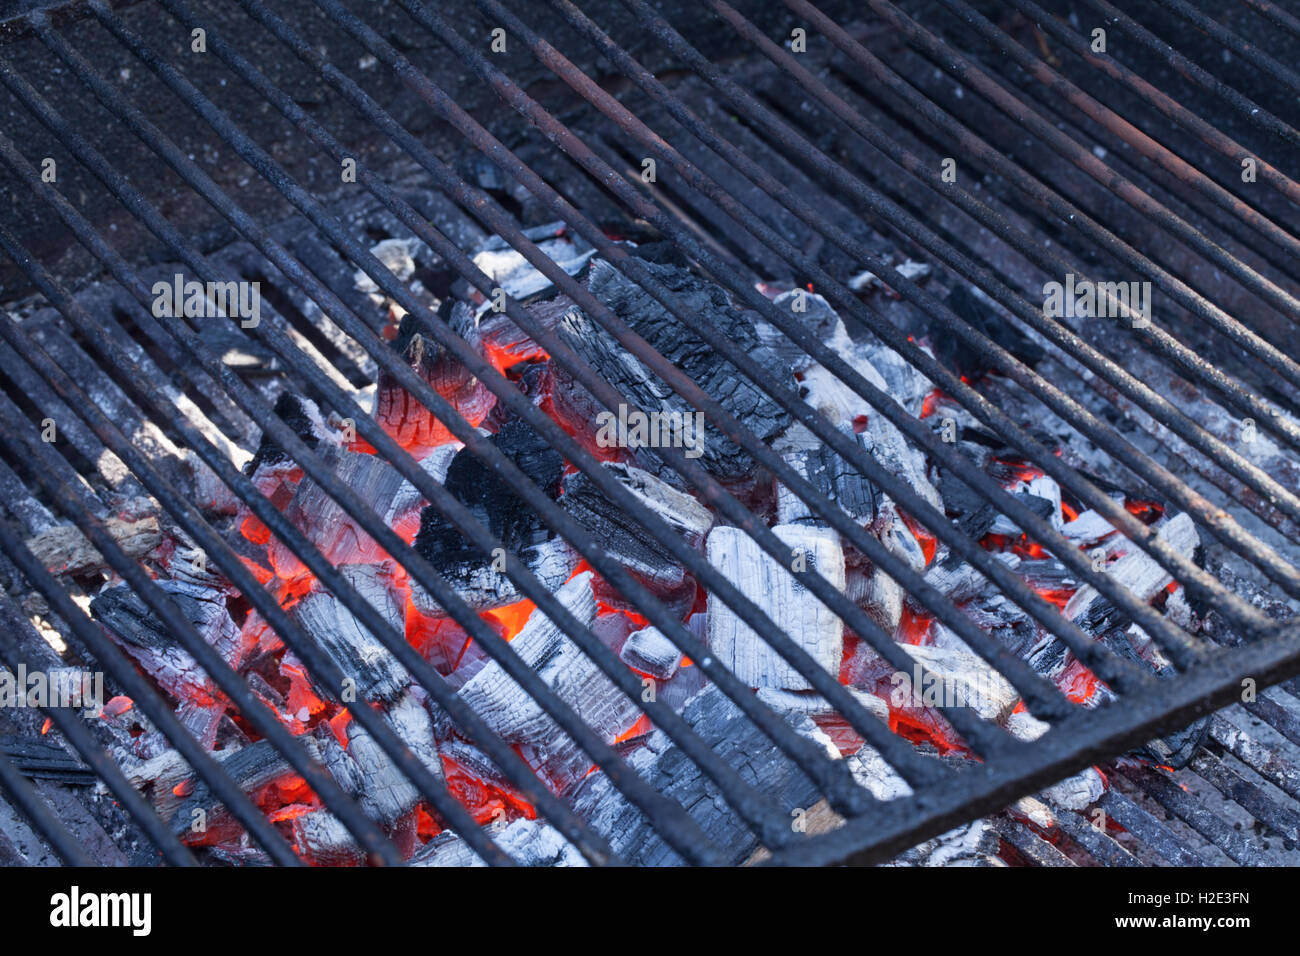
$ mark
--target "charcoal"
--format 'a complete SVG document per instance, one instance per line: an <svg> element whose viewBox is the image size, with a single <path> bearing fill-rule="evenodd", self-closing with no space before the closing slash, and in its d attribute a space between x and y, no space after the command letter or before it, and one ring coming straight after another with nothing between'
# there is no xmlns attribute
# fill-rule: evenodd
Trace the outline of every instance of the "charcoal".
<svg viewBox="0 0 1300 956"><path fill-rule="evenodd" d="M1127 553L1107 569L1108 576L1129 590L1140 601L1149 602L1173 580L1163 567L1144 552L1134 546ZM1085 585L1074 594L1063 610L1064 616L1092 631L1109 624L1129 623L1090 585ZM1200 545L1199 537L1191 518L1184 512L1161 523L1157 530L1158 537L1181 554L1190 558Z"/></svg>
<svg viewBox="0 0 1300 956"><path fill-rule="evenodd" d="M787 812L810 808L818 799L818 790L716 686L709 686L685 706L682 717L716 755ZM757 847L757 839L729 807L713 782L660 731L655 731L626 760L656 791L680 804L702 829L709 841L723 850L724 862L735 866L748 858ZM632 806L600 770L586 777L573 793L572 803L577 814L609 838L613 850L629 864L647 866L680 865L684 862L636 807ZM802 735L830 744L806 715L791 715L783 718Z"/></svg>
<svg viewBox="0 0 1300 956"><path fill-rule="evenodd" d="M949 294L945 303L959 318L1031 368L1043 359L1046 353L1041 346L1029 339L999 313L992 304L979 298L963 285L956 285ZM986 359L963 339L945 330L933 337L935 358L957 374L973 379L983 375L990 367Z"/></svg>
<svg viewBox="0 0 1300 956"><path fill-rule="evenodd" d="M889 346L864 344L860 346L865 357L882 377L886 384L885 391L910 413L916 415L921 414L924 400L934 389L933 382Z"/></svg>
<svg viewBox="0 0 1300 956"><path fill-rule="evenodd" d="M1090 767L1045 789L1042 794L1051 805L1073 811L1081 810L1100 799L1107 789L1106 779L1094 768ZM1025 741L1036 740L1050 729L1050 725L1034 717L1025 710L1008 716L1006 723L1007 730L1018 739Z"/></svg>
<svg viewBox="0 0 1300 956"><path fill-rule="evenodd" d="M964 646L903 645L904 649L917 663L912 672L895 675L897 681L895 688L898 692L925 706L945 705L970 708L983 719L999 721L1006 719L1019 700L1019 694L999 672Z"/></svg>
<svg viewBox="0 0 1300 956"><path fill-rule="evenodd" d="M312 863L322 866L360 866L367 860L367 854L339 819L327 810L318 810L296 817L293 821L293 843Z"/></svg>
<svg viewBox="0 0 1300 956"><path fill-rule="evenodd" d="M43 566L55 574L78 575L107 568L106 562L81 531L73 525L57 525L28 540L26 546ZM144 517L136 522L111 517L103 523L104 528L128 557L139 559L149 554L163 541L157 519L153 517Z"/></svg>
<svg viewBox="0 0 1300 956"><path fill-rule="evenodd" d="M906 593L898 582L881 569L869 565L865 568L846 568L846 594L857 606L864 610L886 634L894 634L901 620Z"/></svg>
<svg viewBox="0 0 1300 956"><path fill-rule="evenodd" d="M1026 492L1013 493L1014 498L1042 519L1050 519L1053 514L1059 514L1059 500L1055 503L1050 499L1042 497ZM1016 521L1000 513L996 516L989 529L991 533L1013 536L1018 536L1023 532L1020 526Z"/></svg>
<svg viewBox="0 0 1300 956"><path fill-rule="evenodd" d="M530 867L571 866L587 866L586 862L558 831L545 822L521 818L507 823L493 823L486 826L483 831L508 855L521 865ZM452 831L444 831L428 843L410 860L408 865L420 867L482 867L486 865L464 841Z"/></svg>
<svg viewBox="0 0 1300 956"><path fill-rule="evenodd" d="M838 505L840 509L860 523L867 524L876 518L881 495L874 484L855 467L847 462L827 445L815 449L796 452L784 456L787 463L822 495ZM814 514L805 502L783 485L777 484L778 521L782 524L804 524L820 527L828 526L825 520ZM853 432L851 427L841 424L840 428L865 454L869 454L865 437Z"/></svg>
<svg viewBox="0 0 1300 956"><path fill-rule="evenodd" d="M466 449L455 455L447 469L445 488L497 537L510 555L516 556L552 590L565 580L577 562L569 546L544 525L539 515L508 487L496 473ZM420 528L414 543L418 552L435 566L470 606L479 609L502 606L517 601L520 593L494 560L483 554L432 505L422 511ZM523 421L513 419L492 436L491 443L513 461L539 488L552 497L558 496L563 458L544 438ZM446 616L434 598L414 582L411 594L418 610L429 616Z"/></svg>
<svg viewBox="0 0 1300 956"><path fill-rule="evenodd" d="M325 766L344 791L357 798L365 813L390 828L413 810L420 799L420 793L370 734L354 720L347 725L347 748L341 746L327 726L322 725L315 735ZM382 713L385 721L435 779L443 778L443 767L434 737L433 724L428 712L409 692Z"/></svg>
<svg viewBox="0 0 1300 956"><path fill-rule="evenodd" d="M486 241L474 258L474 264L485 273L497 287L503 288L509 298L523 302L536 298L543 298L554 294L554 284L518 252L494 235ZM539 250L571 276L579 274L596 251L583 240L569 233L562 221L533 228ZM485 302L480 308L480 314L487 314L491 302Z"/></svg>
<svg viewBox="0 0 1300 956"><path fill-rule="evenodd" d="M924 575L925 581L959 605L975 598L989 587L989 583L982 573L972 565L963 561L953 562L937 561ZM1013 570L1022 565L1021 559L1012 552L991 553L992 557ZM925 611L925 604L909 594L908 603L916 610Z"/></svg>
<svg viewBox="0 0 1300 956"><path fill-rule="evenodd" d="M94 772L77 757L53 740L44 737L13 734L0 734L0 755L9 760L21 774L31 779L43 779L71 785L84 786L93 784L96 778Z"/></svg>
<svg viewBox="0 0 1300 956"><path fill-rule="evenodd" d="M1090 546L1115 530L1108 520L1094 510L1089 509L1082 512L1073 520L1064 524L1061 529L1062 533L1068 538L1082 547Z"/></svg>
<svg viewBox="0 0 1300 956"><path fill-rule="evenodd" d="M913 791L904 778L888 764L876 749L868 744L864 744L858 752L846 758L846 764L856 782L879 800L884 801L910 796Z"/></svg>
<svg viewBox="0 0 1300 956"><path fill-rule="evenodd" d="M797 288L777 296L772 304L786 313L789 318L824 343L848 340L848 332L841 318L822 296ZM755 328L761 342L783 365L798 374L815 365L815 360L803 347L796 343L777 327L764 319L756 319ZM796 305L801 307L803 311L796 311Z"/></svg>
<svg viewBox="0 0 1300 956"><path fill-rule="evenodd" d="M729 580L829 673L838 672L843 644L843 625L839 618L790 574L790 568L778 564L741 529L717 526L707 537L707 559ZM708 601L709 648L741 681L753 687L807 689L812 685L720 600L710 593ZM834 532L791 525L771 529L792 551L791 561L800 560L808 571L818 573L841 591L845 589L844 553Z"/></svg>
<svg viewBox="0 0 1300 956"><path fill-rule="evenodd" d="M564 478L561 504L609 554L655 592L661 592L679 587L686 576L684 568L664 547L651 537L629 513L609 500L584 473L574 473ZM711 513L693 497L676 490L648 472L624 464L608 463L601 467L636 497L640 505L657 515L692 548L700 547L713 520Z"/></svg>
<svg viewBox="0 0 1300 956"><path fill-rule="evenodd" d="M175 698L209 704L218 700L219 692L195 659L179 642L164 624L129 586L123 584L106 589L91 601L91 612L141 667ZM243 661L245 650L239 630L227 612L224 593L208 591L205 599L198 599L184 583L163 580L156 585L170 597L181 614L233 669L238 669Z"/></svg>
<svg viewBox="0 0 1300 956"><path fill-rule="evenodd" d="M419 528L421 512L429 503L411 482L403 480L391 503L388 514L384 515L385 521L408 543L413 540ZM459 442L449 442L434 449L419 462L420 469L440 485L445 482L447 470L453 458L464 447Z"/></svg>
<svg viewBox="0 0 1300 956"><path fill-rule="evenodd" d="M223 769L245 793L251 793L294 772L287 760L268 740L262 740L228 755L216 754L216 759ZM170 825L173 831L179 835L188 833L197 816L196 811L201 811L206 817L209 830L227 818L228 811L202 780L192 777L187 780L193 788L171 816ZM314 749L309 739L304 737L303 741L310 751Z"/></svg>
<svg viewBox="0 0 1300 956"><path fill-rule="evenodd" d="M682 656L681 650L656 628L648 627L635 632L628 637L620 652L621 659L631 667L640 672L662 680L667 680L673 677L676 672Z"/></svg>
<svg viewBox="0 0 1300 956"><path fill-rule="evenodd" d="M885 865L891 866L960 867L1000 867L1006 865L996 856L1000 849L1000 841L997 832L988 820L981 819L958 827L909 849Z"/></svg>
<svg viewBox="0 0 1300 956"><path fill-rule="evenodd" d="M790 691L771 688L759 688L756 695L768 707L781 714L802 714L814 717L830 716L837 713L835 707L821 695L812 691ZM861 690L849 687L847 691L866 711L883 722L887 722L889 718L889 710L887 704L878 697Z"/></svg>
<svg viewBox="0 0 1300 956"><path fill-rule="evenodd" d="M339 503L311 478L305 478L300 482L285 514L321 551L334 565L383 561L388 555L370 535L361 528ZM401 475L385 461L374 455L332 448L323 456L325 466L381 518L390 515L403 482ZM306 574L307 569L288 547L273 538L268 549L268 558L280 579L291 580Z"/></svg>
<svg viewBox="0 0 1300 956"><path fill-rule="evenodd" d="M943 506L947 514L955 517L955 524L967 537L978 540L990 531L998 515L996 508L951 472L941 469L939 473ZM958 563L960 559L955 553L947 560L950 565Z"/></svg>
<svg viewBox="0 0 1300 956"><path fill-rule="evenodd" d="M638 705L623 694L585 654L540 610L535 610L511 643L511 648L595 732L609 742L631 727L641 714ZM582 778L592 763L535 700L495 662L490 662L461 688L458 695L505 740L515 743L555 790L561 790ZM583 572L564 584L555 595L582 625L590 627L595 619L596 607L591 572Z"/></svg>
<svg viewBox="0 0 1300 956"><path fill-rule="evenodd" d="M324 432L324 428L318 408L308 399L283 391L274 404L274 412L295 434L307 446L314 449L319 445ZM296 465L295 459L268 434L263 434L253 458L245 466L246 475L256 475L263 466Z"/></svg>
<svg viewBox="0 0 1300 956"><path fill-rule="evenodd" d="M639 287L602 259L592 261L588 286L591 292L660 353L762 439L772 439L788 425L790 418L763 389L783 383L793 386L789 370L761 344L752 320L732 307L720 289L706 284L679 267L646 263L645 267L673 292L699 322L708 324L769 371L772 381L761 386L744 377L719 354ZM695 410L683 398L665 388L643 364L579 309L566 314L557 327L560 338L637 407L647 413L667 414L677 421L694 421ZM755 466L752 458L711 424L705 424L699 463L713 474L729 481L748 477ZM564 370L556 367L553 400L562 419L571 422L594 422L597 406L593 396ZM647 448L632 449L634 463L666 478L660 458Z"/></svg>
<svg viewBox="0 0 1300 956"><path fill-rule="evenodd" d="M460 360L438 342L419 331L419 323L410 315L405 315L391 346L413 371L459 412L471 426L478 426L496 403L496 397ZM433 448L452 440L453 436L445 424L403 387L391 373L380 369L375 417L382 429L419 460ZM435 321L442 321L474 348L481 344L476 323L469 307L458 301L440 308Z"/></svg>
<svg viewBox="0 0 1300 956"><path fill-rule="evenodd" d="M393 655L336 596L326 590L316 590L301 598L290 610L292 617L340 670L345 680L352 679L357 699L367 701L392 701L401 695L410 682L409 673ZM398 634L404 633L405 604L394 587L391 567L387 565L345 565L338 570L360 594ZM340 694L344 688L325 688L321 696L332 698Z"/></svg>

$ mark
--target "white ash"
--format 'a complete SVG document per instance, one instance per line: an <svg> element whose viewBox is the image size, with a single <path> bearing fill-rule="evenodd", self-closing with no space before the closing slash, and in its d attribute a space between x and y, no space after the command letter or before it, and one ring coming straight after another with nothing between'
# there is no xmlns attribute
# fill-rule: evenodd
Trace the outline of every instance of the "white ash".
<svg viewBox="0 0 1300 956"><path fill-rule="evenodd" d="M872 272L864 270L851 277L847 283L850 289L856 292L869 291L878 288L889 288L886 283ZM906 279L914 281L927 277L931 271L931 266L927 263L906 259L903 263L893 266L894 271Z"/></svg>
<svg viewBox="0 0 1300 956"><path fill-rule="evenodd" d="M870 617L888 635L895 634L901 620L906 594L900 584L888 574L878 567L870 566L866 569L849 567L846 572L846 592L850 599Z"/></svg>
<svg viewBox="0 0 1300 956"><path fill-rule="evenodd" d="M788 568L777 563L744 532L734 527L717 527L709 535L706 546L709 561L824 669L833 674L838 671L843 645L843 626L840 619L794 577ZM710 650L743 682L750 686L807 689L812 685L721 601L710 593L708 603L708 629ZM844 553L834 532L797 526L777 526L771 530L792 550L791 562L800 561L808 571L818 573L842 593L845 587Z"/></svg>
<svg viewBox="0 0 1300 956"><path fill-rule="evenodd" d="M876 799L884 801L910 796L913 792L909 784L889 765L875 748L865 743L858 752L847 758L847 765L855 781L870 792Z"/></svg>
<svg viewBox="0 0 1300 956"><path fill-rule="evenodd" d="M297 816L292 823L294 843L315 865L330 866L360 866L367 860L367 854L341 821L327 810L322 809Z"/></svg>
<svg viewBox="0 0 1300 956"><path fill-rule="evenodd" d="M885 865L890 866L956 866L960 867L985 866L1001 867L1006 865L996 855L1000 848L1000 839L991 822L985 818L956 828L910 849Z"/></svg>
<svg viewBox="0 0 1300 956"><path fill-rule="evenodd" d="M921 645L900 645L928 674L917 684L918 670L896 676L900 690L928 706L934 706L933 700L944 706L970 706L981 718L1000 722L1008 716L1019 700L1019 694L1001 674L981 658L963 647L944 647Z"/></svg>
<svg viewBox="0 0 1300 956"><path fill-rule="evenodd" d="M801 714L815 717L837 714L835 707L821 695L813 691L793 691L770 688L759 688L756 695L762 702L775 711L782 714ZM885 723L889 718L889 708L885 702L874 695L853 687L844 688L869 714Z"/></svg>
<svg viewBox="0 0 1300 956"><path fill-rule="evenodd" d="M1098 512L1091 508L1082 512L1073 520L1063 524L1061 530L1064 535L1079 546L1090 546L1116 530L1111 523Z"/></svg>
<svg viewBox="0 0 1300 956"><path fill-rule="evenodd" d="M682 717L714 753L786 811L812 808L820 796L816 788L715 685L710 685L684 707ZM629 766L659 792L683 806L713 844L724 849L726 864L737 865L749 858L758 845L755 837L729 806L714 784L693 761L688 760L662 731L649 733L644 744L626 756ZM612 849L630 865L643 866L681 865L684 861L664 840L652 823L614 787L602 771L588 775L575 790L571 802L579 816L610 839ZM806 715L788 715L783 718L798 733L833 751L833 745Z"/></svg>
<svg viewBox="0 0 1300 956"><path fill-rule="evenodd" d="M401 282L406 283L414 275L417 254L428 254L428 247L417 237L385 239L372 246L369 251L376 258ZM379 287L364 270L359 269L354 273L353 282L356 290L369 294L379 294Z"/></svg>
<svg viewBox="0 0 1300 956"><path fill-rule="evenodd" d="M473 258L474 264L485 273L496 286L503 288L510 299L522 300L551 288L552 282L528 262L523 255L493 236ZM527 231L535 235L552 235L536 242L538 249L570 275L577 275L596 251L566 236L555 235L564 228L562 222ZM491 306L490 299L479 307L479 315L485 313Z"/></svg>

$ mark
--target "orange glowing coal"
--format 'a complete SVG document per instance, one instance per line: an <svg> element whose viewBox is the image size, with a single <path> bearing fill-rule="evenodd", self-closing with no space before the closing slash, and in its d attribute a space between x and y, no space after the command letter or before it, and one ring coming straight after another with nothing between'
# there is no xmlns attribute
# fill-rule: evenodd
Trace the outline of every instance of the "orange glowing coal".
<svg viewBox="0 0 1300 956"><path fill-rule="evenodd" d="M503 632L503 636L508 640L512 640L520 631L536 607L535 603L527 599L523 599L514 603L487 611L481 616L495 622Z"/></svg>

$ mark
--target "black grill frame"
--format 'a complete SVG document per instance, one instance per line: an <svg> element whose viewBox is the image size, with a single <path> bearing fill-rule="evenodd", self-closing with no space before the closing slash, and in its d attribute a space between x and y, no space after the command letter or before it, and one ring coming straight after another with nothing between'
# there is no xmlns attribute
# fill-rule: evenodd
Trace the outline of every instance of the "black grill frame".
<svg viewBox="0 0 1300 956"><path fill-rule="evenodd" d="M1168 567L1178 581L1238 627L1249 643L1225 649L1184 633L1095 572L1083 557L1067 548L1057 556L1145 626L1183 673L1175 680L1158 682L1115 659L940 517L932 532L991 576L1120 693L1120 700L1093 713L1068 706L1062 697L945 603L935 598L935 611L1020 689L1031 712L1057 725L1035 744L1021 744L957 708L943 713L983 761L962 773L943 771L919 759L697 556L677 544L677 554L711 589L734 607L873 743L917 792L907 800L881 805L850 781L844 769L816 753L716 663L708 664L708 651L609 558L596 543L498 455L506 480L612 582L634 600L809 776L848 823L834 832L809 839L791 830L784 811L771 805L691 737L691 732L669 708L646 706L656 725L668 732L713 780L779 863L875 862L952 826L1003 806L1012 799L1171 730L1238 697L1243 678L1264 686L1300 674L1300 629L1277 626L1198 567L1154 544L1152 532L1049 454L1006 415L891 329L849 293L669 146L655 146L640 125L496 0L478 0L487 17L505 23L530 49L631 136L644 138L659 161L685 177L773 250L808 274L843 312L879 334L1067 487L1114 519L1114 524ZM821 344L802 332L747 284L743 274L704 248L651 199L640 193L435 13L414 0L399 0L415 21L439 37L503 98L599 179L635 213L659 228L722 284L805 346L933 456L967 478L1035 538L1050 546L1057 537L1043 521L936 441L927 428L888 408L888 400ZM722 409L543 257L512 224L509 215L486 201L258 0L240 0L241 6L403 147L439 185L505 238L732 438L770 467L774 473L847 538L922 595L925 585L729 418ZM377 335L93 69L39 13L26 22L64 65L92 90L112 116L158 151L164 162L205 197L371 355L451 426L468 448L490 461L494 450L385 350ZM451 349L525 417L539 415L467 345L442 325L225 113L161 58L105 2L89 5L97 18L379 285L420 320L421 330ZM20 324L0 323L0 334L205 548L314 671L330 672L326 662L213 534L205 534L203 520ZM71 467L10 409L0 416L0 434L43 466L35 471L46 500L56 504L177 632L252 721L260 706L113 542L96 517L93 499L77 491ZM560 215L689 325L689 319L636 261L616 247L455 103L455 101L336 0L316 0L324 15L398 73L417 95L502 168L547 198ZM311 451L189 329L155 328L181 367L197 362L195 383L216 382L245 413L291 453L373 535L450 609L459 604L438 578L344 488L331 480ZM574 735L599 765L685 858L696 863L718 862L689 816L640 781L609 746L591 735L497 637L462 604L452 615ZM903 295L934 311L946 329L984 349L1010 375L1116 456L1126 455L1133 447L1006 353L974 333L954 313L846 235L825 234L867 263ZM6 64L0 63L0 80L202 279L217 277L192 243L121 179L103 156ZM593 863L617 863L600 837L542 789L399 638L390 646L437 702L451 711L552 822ZM385 626L300 534L183 417L171 410L162 392L149 395L157 416L189 441L279 538L292 542L300 557L377 635ZM1300 596L1300 573L1229 521L1175 476L1136 452L1141 474L1292 596ZM148 375L7 228L0 228L0 245L65 317L130 376ZM390 441L341 389L327 382L320 385L340 410L351 410L359 431L486 553L500 545ZM132 269L69 203L42 181L15 144L0 136L0 153L147 310L150 297ZM987 285L999 281L928 231L925 225L838 167L814 148L791 141L803 158L906 233L928 238L945 262ZM1300 432L1271 414L1263 400L1180 345L1154 336L1150 344L1293 448L1300 446ZM106 667L124 662L56 582L0 522L0 545ZM1202 451L1218 453L1227 470L1287 518L1300 521L1300 502L1177 410L1156 416ZM336 160L348 150L257 72L217 31L209 31L210 49ZM457 248L358 161L358 181L486 295L492 287ZM509 862L396 739L386 741L390 753L455 830L491 863ZM785 399L796 416L925 523L924 504L797 399ZM569 617L525 571L516 583L630 695L642 687L607 649ZM1300 381L1300 368L1250 330L1189 289L1182 304L1271 363L1270 371L1291 384ZM680 454L670 463L702 490L702 497L747 530L770 555L785 554L781 543L723 488ZM639 0L624 4L727 98L776 124ZM297 767L378 861L396 862L377 830L301 755ZM218 791L223 785L230 808L278 863L297 862L253 807L224 784L222 770L187 752L197 773ZM800 579L896 667L912 661L815 572ZM1098 352L1095 366L1129 396L1163 412L1173 408ZM553 424L537 421L567 456L617 501L620 490ZM1228 254L1203 247L1275 304L1289 307L1295 299ZM579 361L529 317L522 305L511 303L509 315L560 363ZM278 327L258 331L293 368L310 375L312 366ZM876 12L920 44L934 43L889 3L871 3ZM653 96L672 108L672 93L638 72L632 58L615 60ZM721 0L709 0L742 36L764 45L754 26ZM579 365L575 372L608 407L627 402ZM1009 290L1003 305L1050 335L1049 324ZM202 25L183 0L159 0L185 26ZM710 342L751 375L758 367L716 337ZM571 25L582 27L581 11L564 0L552 0ZM720 145L721 137L700 123L684 122L686 129ZM384 744L382 721L353 712ZM1161 271L1138 252L1128 259L1140 272ZM275 741L278 725L268 713L259 728ZM762 52L795 68L769 40ZM792 9L812 15L804 0L786 0ZM8 790L12 775L1 757L0 774ZM815 77L797 76L823 98ZM764 190L779 189L753 167ZM636 503L625 495L620 503L638 515ZM1102 226L1097 239L1118 243ZM1177 235L1172 213L1161 219ZM851 114L840 117L865 133Z"/></svg>

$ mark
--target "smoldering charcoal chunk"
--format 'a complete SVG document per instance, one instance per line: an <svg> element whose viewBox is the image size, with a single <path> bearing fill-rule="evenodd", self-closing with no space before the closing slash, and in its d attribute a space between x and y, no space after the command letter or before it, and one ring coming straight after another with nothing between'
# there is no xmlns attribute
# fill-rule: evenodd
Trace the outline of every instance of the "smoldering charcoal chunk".
<svg viewBox="0 0 1300 956"><path fill-rule="evenodd" d="M597 734L609 743L635 723L640 714L639 705L624 695L586 655L538 608L511 642L511 648ZM457 692L493 730L520 749L554 789L561 790L582 778L592 763L542 707L493 660ZM582 572L563 585L555 596L583 626L591 627L596 611L591 572Z"/></svg>
<svg viewBox="0 0 1300 956"><path fill-rule="evenodd" d="M707 559L822 668L832 674L838 672L843 646L842 620L789 573L797 560L806 571L819 573L842 593L846 586L844 553L834 532L795 525L773 527L774 534L791 548L791 566L781 566L742 530L731 527L715 527L707 541ZM711 593L708 602L708 645L721 661L749 686L809 690L810 683L727 606Z"/></svg>
<svg viewBox="0 0 1300 956"><path fill-rule="evenodd" d="M132 658L167 691L178 699L211 705L218 696L217 689L196 660L171 631L130 587L124 584L106 589L91 601L91 612L123 645ZM180 613L232 668L238 668L243 662L239 628L234 624L226 607L224 592L190 588L182 582L162 581L158 585L175 604Z"/></svg>
<svg viewBox="0 0 1300 956"><path fill-rule="evenodd" d="M659 592L677 586L684 580L685 572L681 564L626 511L614 503L584 473L574 473L564 478L561 505L580 522L610 555ZM603 465L604 470L634 495L641 505L654 512L693 549L699 546L712 523L712 514L692 496L678 491L648 472L627 465L610 463Z"/></svg>
<svg viewBox="0 0 1300 956"><path fill-rule="evenodd" d="M245 747L229 755L215 755L222 768L245 793L250 793L292 772L292 768L284 757L269 741L263 740ZM180 836L189 832L198 810L206 814L209 827L219 816L223 817L229 812L202 780L191 777L192 790L189 795L177 808L170 821L172 831ZM310 752L314 750L313 741L303 739Z"/></svg>
<svg viewBox="0 0 1300 956"><path fill-rule="evenodd" d="M395 700L410 682L409 674L397 659L353 613L329 591L318 590L304 596L290 609L292 617L324 651L346 679L355 680L357 697L366 701ZM404 634L404 605L393 585L391 569L382 565L345 565L338 570L360 594L380 615L397 635ZM328 688L330 698L342 692L342 688Z"/></svg>
<svg viewBox="0 0 1300 956"><path fill-rule="evenodd" d="M620 652L621 659L630 666L643 673L664 680L670 679L676 672L682 656L681 650L655 627L649 627L631 633Z"/></svg>
<svg viewBox="0 0 1300 956"><path fill-rule="evenodd" d="M445 488L511 550L539 542L550 536L539 515L507 485L497 473L469 450L463 449L455 455L447 469ZM525 422L517 419L506 423L488 440L551 498L557 497L564 459L542 435ZM416 545L424 555L435 562L481 562L481 554L436 510L425 509Z"/></svg>
<svg viewBox="0 0 1300 956"><path fill-rule="evenodd" d="M276 399L273 412L309 447L315 449L319 443L320 414L312 402L285 391ZM253 458L245 465L245 472L250 475L255 474L260 466L278 464L293 461L293 457L272 438L264 432Z"/></svg>
<svg viewBox="0 0 1300 956"><path fill-rule="evenodd" d="M592 293L650 344L760 438L769 440L785 429L791 419L765 391L765 387L793 386L792 373L761 343L752 320L730 305L721 289L706 284L681 267L645 262L645 267L685 305L693 321L706 324L766 368L772 378L760 386L739 373L728 361L642 289L604 260L592 260L588 285ZM671 390L606 330L577 308L566 315L557 326L559 337L645 413L670 413L674 420L694 422L695 408ZM748 475L754 466L752 457L706 422L700 464L718 477L738 480ZM600 408L588 391L557 366L554 399L561 417L572 422L593 422ZM658 473L662 468L652 448L633 451L637 463Z"/></svg>
<svg viewBox="0 0 1300 956"><path fill-rule="evenodd" d="M849 516L862 523L869 523L875 519L880 502L880 492L870 480L826 444L814 449L794 452L786 456L786 462L822 495L828 498ZM814 514L807 504L791 490L778 482L777 487L778 518L781 524L804 524L826 527L828 523L820 516ZM840 428L866 454L871 454L865 438L848 427Z"/></svg>
<svg viewBox="0 0 1300 956"><path fill-rule="evenodd" d="M308 476L300 482L285 514L335 565L382 560L388 555L332 495ZM389 515L403 483L403 477L387 462L375 455L349 451L334 447L323 454L324 464L373 511L381 517ZM295 578L308 570L293 552L277 538L272 538L267 555L273 567L282 578Z"/></svg>
<svg viewBox="0 0 1300 956"><path fill-rule="evenodd" d="M501 541L507 553L518 558L549 587L559 587L577 563L570 548L543 523L537 512L504 483L497 473L467 449L460 450L447 468L445 488ZM501 569L501 565L462 535L435 506L428 506L422 511L420 529L413 544L418 552L438 569L469 605L479 609L512 603L520 597L516 587ZM558 495L564 458L537 432L522 420L511 420L488 440L508 457L551 499ZM413 581L411 594L418 609L429 616L445 616L446 612L425 589Z"/></svg>
<svg viewBox="0 0 1300 956"><path fill-rule="evenodd" d="M343 790L358 799L366 814L390 827L414 808L421 794L370 734L354 720L347 725L347 746L346 751L328 727L319 729L314 739L318 742L324 764ZM409 692L384 713L384 721L436 779L443 779L443 768L434 737L433 724L428 712Z"/></svg>
<svg viewBox="0 0 1300 956"><path fill-rule="evenodd" d="M817 789L716 686L709 686L686 705L682 715L689 726L719 758L736 769L745 780L782 808L809 808L820 797ZM627 756L627 763L657 791L683 806L713 844L722 849L725 864L738 865L752 854L759 842L723 798L714 783L660 731L654 731L643 745ZM572 801L575 811L599 832L608 835L613 850L632 866L681 865L684 861L664 840L655 826L615 788L602 770L588 775L575 790ZM816 727L807 715L792 714L782 717L803 736L815 737Z"/></svg>

